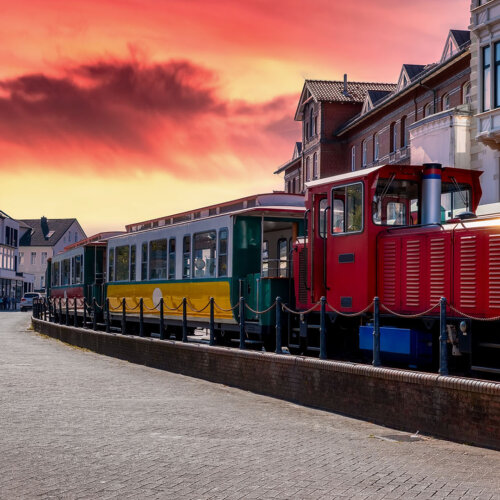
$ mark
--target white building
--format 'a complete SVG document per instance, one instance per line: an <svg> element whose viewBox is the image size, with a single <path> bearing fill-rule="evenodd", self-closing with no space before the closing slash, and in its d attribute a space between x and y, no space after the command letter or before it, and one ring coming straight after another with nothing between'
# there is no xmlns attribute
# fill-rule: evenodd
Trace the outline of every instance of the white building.
<svg viewBox="0 0 500 500"><path fill-rule="evenodd" d="M23 223L19 222L0 210L0 297L2 300L2 304L1 308L3 309L3 302L7 296L12 305L13 298L19 303L23 293L33 290L33 276L20 271L18 263L19 261L19 245L20 235L25 228Z"/></svg>
<svg viewBox="0 0 500 500"><path fill-rule="evenodd" d="M60 252L67 246L86 238L85 233L76 219L49 219L43 217L40 219L21 220L27 227L20 239L19 264L19 268L21 271L34 274L35 278L35 290L43 291L46 285L45 280L45 273L48 259Z"/></svg>

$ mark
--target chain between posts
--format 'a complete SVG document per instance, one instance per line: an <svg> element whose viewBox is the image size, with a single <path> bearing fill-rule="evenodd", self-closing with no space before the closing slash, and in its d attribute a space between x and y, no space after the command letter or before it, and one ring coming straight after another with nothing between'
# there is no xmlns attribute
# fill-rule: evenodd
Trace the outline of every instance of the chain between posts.
<svg viewBox="0 0 500 500"><path fill-rule="evenodd" d="M266 309L261 311L255 310L252 308L246 303L245 302L245 307L250 311L255 314L260 315L270 312L276 305L276 301L275 301Z"/></svg>
<svg viewBox="0 0 500 500"><path fill-rule="evenodd" d="M373 299L364 309L358 312L354 313L347 313L339 311L332 306L327 302L326 305L332 312L341 316L348 317L356 317L362 315L368 311L372 306L374 303Z"/></svg>
<svg viewBox="0 0 500 500"><path fill-rule="evenodd" d="M497 316L489 318L485 318L475 317L467 314L457 309L450 304L448 304L449 308L456 313L469 319L476 321L487 322L500 320L500 316Z"/></svg>
<svg viewBox="0 0 500 500"><path fill-rule="evenodd" d="M208 307L210 306L210 299L209 301L203 308L199 309L195 309L190 303L189 298L187 298L187 306L192 312L199 313L203 312Z"/></svg>
<svg viewBox="0 0 500 500"><path fill-rule="evenodd" d="M440 307L440 302L436 303L436 304L425 311L419 313L411 314L405 314L397 313L393 311L383 304L380 305L380 307L388 312L393 315L397 317L412 319L413 318L417 318L428 314L432 311L439 307Z"/></svg>

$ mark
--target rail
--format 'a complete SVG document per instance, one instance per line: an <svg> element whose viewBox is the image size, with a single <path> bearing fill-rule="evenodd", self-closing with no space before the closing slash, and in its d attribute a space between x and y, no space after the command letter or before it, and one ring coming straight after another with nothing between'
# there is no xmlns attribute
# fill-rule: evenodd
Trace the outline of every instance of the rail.
<svg viewBox="0 0 500 500"><path fill-rule="evenodd" d="M127 314L139 315L139 336L144 337L144 310L159 312L159 339L166 340L164 309L182 316L182 342L188 342L188 311L208 318L208 328L210 335L209 345L215 345L215 315L216 311L234 314L239 326L239 349L245 349L248 336L247 322L245 318L246 309L258 317L275 310L275 324L276 344L275 353L283 355L282 332L282 314L298 315L302 318L307 315L319 310L320 322L320 359L327 359L327 330L326 326L327 310L333 315L351 318L363 316L369 313L373 320L373 366L381 366L380 355L380 311L383 310L393 316L408 319L413 319L425 316L439 308L439 319L440 323L439 342L440 351L439 372L442 376L449 375L447 347L448 339L446 327L447 308L459 316L476 321L499 321L500 316L485 318L470 315L447 303L446 298L442 298L435 304L421 312L406 314L398 313L386 305L380 303L380 299L376 297L362 309L356 312L348 312L340 311L329 303L325 297L321 297L319 301L312 304L306 309L294 309L279 297L265 309L252 308L242 296L237 303L229 307L221 307L212 296L205 305L196 307L190 298L185 297L176 305L172 296L168 299L171 305L166 304L164 298L160 298L157 304L152 303L152 307L146 306L144 298L129 304L126 298L117 299L117 305L111 305L109 297L101 304L94 297L90 300L75 297L69 298L50 298L34 299L33 314L35 318L66 325L89 327L96 330L103 325L107 333L116 332L127 336ZM112 312L121 314L120 328L113 327L111 317Z"/></svg>

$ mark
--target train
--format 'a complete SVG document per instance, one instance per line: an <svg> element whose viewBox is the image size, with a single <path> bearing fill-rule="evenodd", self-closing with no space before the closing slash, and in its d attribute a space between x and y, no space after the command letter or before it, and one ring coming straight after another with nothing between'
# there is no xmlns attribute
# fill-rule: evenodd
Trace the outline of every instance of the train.
<svg viewBox="0 0 500 500"><path fill-rule="evenodd" d="M109 301L113 321L119 321L124 298L131 323L138 320L137 306L141 297L152 326L158 319L158 300L165 301L165 327L178 336L182 321L179 305L184 297L189 301L188 328L207 328L209 316L206 304L212 296L217 304L215 315L217 343L236 341L239 325L238 301L243 296L248 307L245 323L247 342L272 350L275 333L275 313L267 310L279 295L285 307L285 343L291 352L314 355L319 352L320 306L322 299L326 309L327 357L356 360L371 358L375 297L380 305L382 362L427 368L435 366L439 359L440 299L446 298L446 327L452 370L500 375L500 215L475 215L481 198L480 172L426 163L422 165L383 165L307 182L304 196L282 193L258 195L129 226L126 232L101 241L77 245L52 258L48 267L49 297L76 297Z"/></svg>

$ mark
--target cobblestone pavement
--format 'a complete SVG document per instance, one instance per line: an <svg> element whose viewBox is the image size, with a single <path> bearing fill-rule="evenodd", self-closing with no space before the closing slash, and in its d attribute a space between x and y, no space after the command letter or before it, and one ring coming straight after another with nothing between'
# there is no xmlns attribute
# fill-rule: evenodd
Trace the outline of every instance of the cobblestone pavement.
<svg viewBox="0 0 500 500"><path fill-rule="evenodd" d="M365 422L170 373L132 364L71 347L28 330L30 313L0 312L0 499L36 498L245 499L352 499L441 498L500 499L500 452L432 439L414 440L409 435Z"/></svg>

